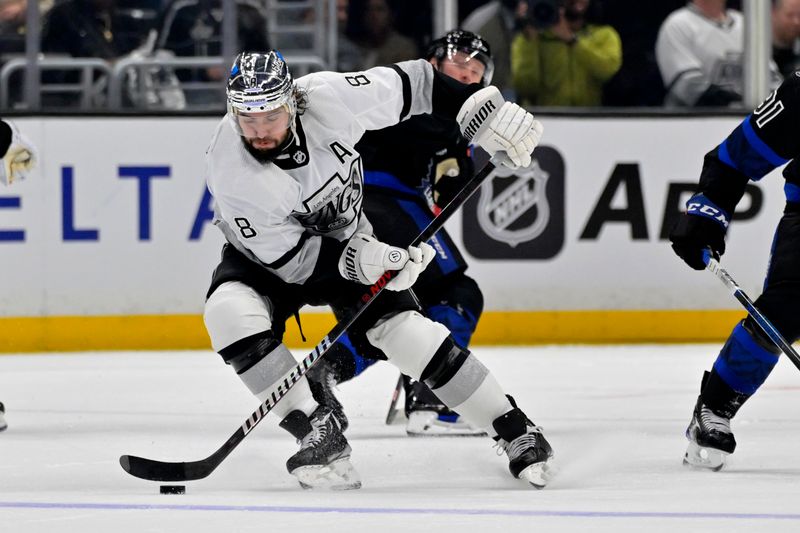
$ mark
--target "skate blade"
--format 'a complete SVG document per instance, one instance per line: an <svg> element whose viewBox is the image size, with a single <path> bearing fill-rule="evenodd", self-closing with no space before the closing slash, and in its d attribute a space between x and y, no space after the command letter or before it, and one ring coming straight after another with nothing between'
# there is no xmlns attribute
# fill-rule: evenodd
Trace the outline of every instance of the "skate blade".
<svg viewBox="0 0 800 533"><path fill-rule="evenodd" d="M690 441L683 460L683 465L693 468L710 470L715 472L720 470L725 466L726 458L729 454L720 450L701 446L694 442Z"/></svg>
<svg viewBox="0 0 800 533"><path fill-rule="evenodd" d="M352 490L361 488L361 481L358 473L350 462L348 456L337 460L327 465L316 465L299 467L290 473L298 478L299 483L303 489L346 490Z"/></svg>
<svg viewBox="0 0 800 533"><path fill-rule="evenodd" d="M552 464L547 461L540 462L530 465L520 472L519 479L526 481L535 488L542 489L546 486L555 474L556 470Z"/></svg>
<svg viewBox="0 0 800 533"><path fill-rule="evenodd" d="M486 436L487 434L484 430L475 428L464 421L449 422L440 420L435 412L421 412L411 412L406 428L406 432L409 436L416 437L429 437L452 436L464 437L479 436Z"/></svg>

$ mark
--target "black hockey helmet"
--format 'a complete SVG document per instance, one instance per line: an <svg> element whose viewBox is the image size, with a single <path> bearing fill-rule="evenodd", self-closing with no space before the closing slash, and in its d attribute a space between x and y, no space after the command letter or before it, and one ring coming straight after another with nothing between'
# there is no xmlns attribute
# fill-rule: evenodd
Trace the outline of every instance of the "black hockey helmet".
<svg viewBox="0 0 800 533"><path fill-rule="evenodd" d="M226 88L228 113L233 122L235 129L241 133L236 116L241 113L271 111L285 106L290 115L290 124L293 131L297 105L294 95L295 84L284 57L276 49L266 53L244 52L237 55L231 68Z"/></svg>
<svg viewBox="0 0 800 533"><path fill-rule="evenodd" d="M487 86L491 81L494 69L490 46L481 36L467 30L451 30L441 37L431 42L427 49L425 58L429 60L434 58L440 61L446 58L452 58L456 52L463 52L471 59L475 59L482 63L485 68L482 80L482 85Z"/></svg>

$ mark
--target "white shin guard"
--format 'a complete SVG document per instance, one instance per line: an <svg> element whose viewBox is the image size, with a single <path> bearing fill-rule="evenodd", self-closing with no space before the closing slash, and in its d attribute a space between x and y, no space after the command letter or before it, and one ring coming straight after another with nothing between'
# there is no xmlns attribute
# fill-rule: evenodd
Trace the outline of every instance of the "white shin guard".
<svg viewBox="0 0 800 533"><path fill-rule="evenodd" d="M370 342L384 352L389 360L405 374L418 380L434 356L450 336L446 327L410 310L394 316L368 331L367 337ZM475 427L484 428L493 436L492 422L513 408L497 381L485 366L474 355L469 354L461 363L457 371L444 383L434 384L433 392L449 407L458 412Z"/></svg>
<svg viewBox="0 0 800 533"><path fill-rule="evenodd" d="M236 281L222 283L208 299L205 306L204 319L214 350L219 352L240 341L271 330L271 305L267 300L246 284ZM276 345L267 353L260 354L260 360L239 375L240 379L259 400L264 401L268 396L267 392L290 370L296 365L296 361L285 345L281 343ZM273 412L282 419L293 410L298 409L310 415L317 406L311 395L307 380L304 378L293 386L283 399L275 405Z"/></svg>
<svg viewBox="0 0 800 533"><path fill-rule="evenodd" d="M492 423L495 419L513 409L513 408L497 381L492 374L488 374L483 381L465 401L457 405L449 405L449 407L460 414L474 426L485 429L490 436L496 435ZM452 379L458 379L458 374ZM475 357L470 354L470 358Z"/></svg>
<svg viewBox="0 0 800 533"><path fill-rule="evenodd" d="M214 350L218 352L240 340L271 329L271 310L267 300L246 284L236 281L230 281L222 284L214 291L205 303L204 314L204 321Z"/></svg>
<svg viewBox="0 0 800 533"><path fill-rule="evenodd" d="M369 330L366 334L367 338L372 345L382 350L390 362L406 375L418 380L426 366L443 342L449 335L449 330L443 325L433 321L414 311L404 311L382 322Z"/></svg>
<svg viewBox="0 0 800 533"><path fill-rule="evenodd" d="M262 402L270 396L269 391L280 381L282 377L296 366L296 361L285 345L281 343L266 355L256 364L239 375L240 379L257 398ZM307 379L303 376L285 395L281 400L274 405L272 412L282 420L286 416L293 410L301 410L308 416L316 409L317 404L313 399Z"/></svg>

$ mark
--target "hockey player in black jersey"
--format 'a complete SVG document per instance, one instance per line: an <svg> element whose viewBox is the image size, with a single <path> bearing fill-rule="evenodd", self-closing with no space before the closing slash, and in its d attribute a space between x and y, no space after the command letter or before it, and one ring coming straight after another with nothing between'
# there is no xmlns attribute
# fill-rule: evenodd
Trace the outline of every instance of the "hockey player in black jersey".
<svg viewBox="0 0 800 533"><path fill-rule="evenodd" d="M800 338L800 313L796 310L800 299L800 167L796 158L800 155L800 136L796 133L800 118L800 77L796 74L789 77L720 144L706 155L697 192L686 204L686 209L669 236L674 250L690 267L699 270L705 269L703 254L708 248L717 258L725 252L725 236L736 206L742 197L749 180L757 181L774 169L788 163L783 172L785 180L786 207L774 235L763 292L754 303L790 343ZM729 424L743 403L757 391L777 363L780 351L749 317L736 325L709 372L704 374L698 399L686 435L690 442L683 462L688 465L718 470L724 466L726 456L734 452L737 445Z"/></svg>
<svg viewBox="0 0 800 533"><path fill-rule="evenodd" d="M356 146L364 161L365 198L364 209L379 239L395 246L407 246L474 174L475 170L469 143L463 136L455 119L420 114L392 127L366 133ZM467 263L444 228L429 242L437 252L433 262L423 271L413 290L428 317L447 326L456 342L467 348L483 309L483 296L475 280L466 275ZM490 47L486 41L470 31L453 30L430 44L425 57L438 71L463 83L478 83L486 87L491 81L493 68ZM403 375L407 434L416 436L435 435L481 435L484 429L472 426L435 396L426 385ZM316 397L341 410L331 387L358 375L376 361L358 355L350 340L345 337L308 376Z"/></svg>
<svg viewBox="0 0 800 533"><path fill-rule="evenodd" d="M19 181L25 178L34 165L36 160L32 144L22 137L18 131L8 122L0 120L0 159L2 163L0 167L0 184L9 185L15 181ZM0 401L0 432L8 427L4 417L5 411L4 405Z"/></svg>
<svg viewBox="0 0 800 533"><path fill-rule="evenodd" d="M541 137L542 125L516 104L504 101L497 88L462 84L437 72L426 60L409 61L356 73L316 72L294 81L280 52L242 53L235 60L227 86L228 112L218 125L206 153L206 181L215 203L215 223L227 240L207 294L203 318L213 347L262 403L297 363L282 341L285 322L305 305L329 305L339 317L359 314L347 331L359 352L385 358L404 373L427 384L443 402L489 433L506 453L511 474L540 488L548 482L552 449L540 431L503 391L491 373L474 355L458 344L446 327L422 315L410 290L435 254L431 246L392 246L377 239L363 207L363 165L355 145L366 131L383 129L418 114L433 114L457 120L459 127L501 164L513 168L530 164L532 151ZM357 489L362 482L350 461L351 449L335 410L314 400L304 375L272 407L282 426L299 441L300 450L287 461L287 469L305 487ZM379 281L387 288L363 309L361 296Z"/></svg>
<svg viewBox="0 0 800 533"><path fill-rule="evenodd" d="M2 166L0 166L0 182L4 185L9 185L16 181L20 181L25 178L36 163L35 151L32 144L24 138L12 124L6 121L0 120L0 159L2 159Z"/></svg>

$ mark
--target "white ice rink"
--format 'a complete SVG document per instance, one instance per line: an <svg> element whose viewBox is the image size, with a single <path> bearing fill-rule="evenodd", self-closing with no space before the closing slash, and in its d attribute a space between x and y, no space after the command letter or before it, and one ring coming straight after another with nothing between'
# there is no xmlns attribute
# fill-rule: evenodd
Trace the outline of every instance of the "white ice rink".
<svg viewBox="0 0 800 533"><path fill-rule="evenodd" d="M385 426L383 421L397 372L384 362L341 388L340 395L350 416L353 462L362 475L363 489L349 492L304 492L285 471L284 462L297 446L271 417L260 424L208 479L188 483L186 495L159 495L157 483L131 478L118 465L119 454L133 454L165 460L197 460L216 450L258 404L213 352L143 352L0 356L0 398L6 405L9 429L0 435L0 531L4 533L255 532L508 532L795 532L800 531L800 372L783 359L758 395L743 407L733 426L740 447L720 473L689 471L680 464L686 441L683 435L696 397L702 370L713 362L718 345L496 348L474 350L537 424L544 426L561 472L545 490L536 491L509 477L505 458L497 457L488 438L408 438L402 425Z"/></svg>

